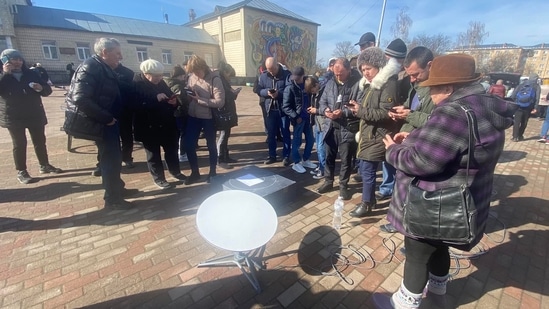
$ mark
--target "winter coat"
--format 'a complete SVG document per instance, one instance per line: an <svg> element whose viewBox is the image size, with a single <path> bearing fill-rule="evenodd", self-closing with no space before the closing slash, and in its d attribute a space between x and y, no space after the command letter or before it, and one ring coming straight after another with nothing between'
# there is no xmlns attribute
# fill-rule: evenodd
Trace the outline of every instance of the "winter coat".
<svg viewBox="0 0 549 309"><path fill-rule="evenodd" d="M386 160L397 169L395 187L388 212L388 219L398 231L406 235L403 226L403 208L409 184L414 177L419 177L419 187L429 191L459 185L464 182L468 157L469 133L466 113L460 108L460 103L465 103L473 110L477 120L478 135L480 140L476 140L469 172L470 191L478 211L477 221L478 233L470 246L455 246L462 250L469 250L479 242L482 237L488 215L495 167L505 142L505 130L513 124L512 116L516 107L512 104L498 97L486 95L483 86L478 83L473 83L455 91L450 97L436 106L427 122L421 127L411 132L401 144L393 144L387 149Z"/></svg>
<svg viewBox="0 0 549 309"><path fill-rule="evenodd" d="M174 137L178 135L178 131L174 114L176 107L170 104L166 101L158 102L157 95L163 93L170 97L173 93L168 86L163 80L155 85L145 78L143 74L139 74L134 77L134 81L136 85L145 95L139 100L140 106L135 112L134 117L134 134L135 140L144 142L159 138L170 137Z"/></svg>
<svg viewBox="0 0 549 309"><path fill-rule="evenodd" d="M384 161L385 157L385 146L382 139L388 134L393 136L398 130L398 123L389 117L389 110L397 105L398 95L398 73L400 70L400 64L395 60L387 63L369 83L364 77L358 85L363 95L362 101L356 115L360 120L360 127L357 152L357 158L369 161Z"/></svg>
<svg viewBox="0 0 549 309"><path fill-rule="evenodd" d="M231 113L232 116L235 121L231 123L231 127L237 126L238 124L237 112L236 107L236 102L237 94L234 93L229 81L226 79L221 75L220 75L225 93L225 102L223 108Z"/></svg>
<svg viewBox="0 0 549 309"><path fill-rule="evenodd" d="M291 80L285 88L284 90L283 99L282 110L291 120L294 124L298 117L303 117L308 114L306 111L309 106L309 97L305 98L304 94L304 90L295 81Z"/></svg>
<svg viewBox="0 0 549 309"><path fill-rule="evenodd" d="M419 102L419 106L414 110L410 111L410 112L404 121L404 123L401 127L400 132L410 132L417 128L421 127L427 121L435 107L430 95L430 87L416 87L411 87L408 97L408 99L403 105L410 110L413 98L417 94Z"/></svg>
<svg viewBox="0 0 549 309"><path fill-rule="evenodd" d="M168 86L173 93L178 94L177 98L178 104L176 113L176 117L187 117L189 108L190 100L185 90L186 85L185 81L175 78L169 78L165 77L164 81Z"/></svg>
<svg viewBox="0 0 549 309"><path fill-rule="evenodd" d="M345 107L344 103L356 99L354 89L353 87L358 83L361 77L355 70L351 70L351 73L347 81L343 84L341 84L334 78L327 82L327 83L320 98L319 107L319 113L324 116L327 108L333 111L340 109L342 110L343 114L340 118L333 120L326 117L322 125L322 130L324 133L325 138L329 131L335 128L339 129L343 141L348 142L355 142L355 132L349 131L349 123L359 121L353 114L351 110ZM337 102L338 95L342 94L342 102Z"/></svg>
<svg viewBox="0 0 549 309"><path fill-rule="evenodd" d="M537 81L540 77L536 74L532 74L529 78L518 85L513 92L510 97L512 101L516 101L517 94L520 92L525 85L531 85L532 87L535 91L535 98L533 98L530 105L526 107L520 107L521 109L525 109L530 110L537 107L539 104L540 99L541 95L541 87L538 83Z"/></svg>
<svg viewBox="0 0 549 309"><path fill-rule="evenodd" d="M491 85L487 93L499 96L499 97L504 98L506 94L506 89L504 85L494 84L495 85Z"/></svg>
<svg viewBox="0 0 549 309"><path fill-rule="evenodd" d="M268 113L272 109L281 110L283 103L283 97L285 86L287 85L289 77L291 73L287 70L283 69L283 67L279 64L278 72L276 76L272 76L268 71L263 72L259 77L259 80L255 89L260 97L265 99L263 103L264 103L265 109ZM276 99L271 98L268 94L268 89L275 89L278 91L278 95Z"/></svg>
<svg viewBox="0 0 549 309"><path fill-rule="evenodd" d="M66 99L67 105L74 105L78 106L79 110L91 119L99 123L106 124L112 122L114 118L118 118L120 114L122 105L118 79L117 75L98 55L94 55L83 62L77 69L73 77Z"/></svg>
<svg viewBox="0 0 549 309"><path fill-rule="evenodd" d="M26 128L43 126L47 124L47 120L41 97L49 96L52 92L51 87L45 81L40 78L39 74L23 65L22 70L22 75L19 81L11 74L2 73L0 76L0 126L6 128ZM42 85L42 91L37 92L28 85L32 82Z"/></svg>
<svg viewBox="0 0 549 309"><path fill-rule="evenodd" d="M196 92L199 100L192 99L189 105L189 116L201 119L212 119L211 108L221 108L225 103L225 93L222 81L217 71L214 72L208 71L203 79L199 79L195 74L191 74L188 80L188 87Z"/></svg>

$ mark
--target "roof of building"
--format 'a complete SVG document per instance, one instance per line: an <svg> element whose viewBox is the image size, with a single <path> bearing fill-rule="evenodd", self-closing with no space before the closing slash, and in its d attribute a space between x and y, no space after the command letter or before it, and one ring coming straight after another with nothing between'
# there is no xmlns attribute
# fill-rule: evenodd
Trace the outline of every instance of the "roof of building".
<svg viewBox="0 0 549 309"><path fill-rule="evenodd" d="M238 10L245 7L247 8L251 8L287 18L295 19L296 20L309 23L314 24L319 26L320 24L279 6L269 1L265 0L246 0L237 3L233 5L225 7L221 6L215 6L214 12L204 15L193 20L183 25L190 26L219 16L235 10Z"/></svg>
<svg viewBox="0 0 549 309"><path fill-rule="evenodd" d="M37 27L90 32L115 34L130 35L145 37L166 39L216 45L218 44L205 30L163 23L99 14L31 6L17 5L18 12L14 17L15 26Z"/></svg>

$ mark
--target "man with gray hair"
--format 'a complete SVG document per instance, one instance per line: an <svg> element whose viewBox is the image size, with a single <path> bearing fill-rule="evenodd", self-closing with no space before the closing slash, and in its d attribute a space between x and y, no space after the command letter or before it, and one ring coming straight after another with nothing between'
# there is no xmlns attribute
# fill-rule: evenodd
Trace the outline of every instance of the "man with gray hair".
<svg viewBox="0 0 549 309"><path fill-rule="evenodd" d="M125 185L120 176L122 159L120 144L118 119L122 110L121 94L119 88L118 77L114 70L122 59L120 43L115 38L100 38L95 41L94 49L95 55L87 59L77 68L66 99L68 110L72 107L76 107L78 113L87 116L72 118L77 122L84 117L93 121L100 130L88 132L88 139L96 141L98 148L102 181L105 192L104 196L105 208L114 209L131 209L132 205L123 199ZM65 129L71 135L71 126L67 125L70 113L67 114ZM72 127L79 126L75 122Z"/></svg>

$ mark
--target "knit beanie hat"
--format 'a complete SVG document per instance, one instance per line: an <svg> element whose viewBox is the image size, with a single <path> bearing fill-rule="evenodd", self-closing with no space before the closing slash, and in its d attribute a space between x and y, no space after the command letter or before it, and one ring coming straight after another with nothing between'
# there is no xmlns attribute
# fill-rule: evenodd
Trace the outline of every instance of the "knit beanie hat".
<svg viewBox="0 0 549 309"><path fill-rule="evenodd" d="M367 64L377 68L381 68L385 66L387 62L387 59L384 54L382 50L378 47L369 47L362 51L358 57L357 64L358 68L365 64Z"/></svg>
<svg viewBox="0 0 549 309"><path fill-rule="evenodd" d="M144 61L140 64L140 69L142 73L157 74L163 74L164 72L164 66L158 61L153 59L149 59Z"/></svg>
<svg viewBox="0 0 549 309"><path fill-rule="evenodd" d="M5 56L9 59L20 58L18 59L24 60L21 53L18 50L14 49L4 49L0 55L0 59L1 58Z"/></svg>
<svg viewBox="0 0 549 309"><path fill-rule="evenodd" d="M399 58L401 59L406 57L407 49L406 45L402 39L398 38L394 40L390 42L390 43L385 50L385 54L395 58Z"/></svg>

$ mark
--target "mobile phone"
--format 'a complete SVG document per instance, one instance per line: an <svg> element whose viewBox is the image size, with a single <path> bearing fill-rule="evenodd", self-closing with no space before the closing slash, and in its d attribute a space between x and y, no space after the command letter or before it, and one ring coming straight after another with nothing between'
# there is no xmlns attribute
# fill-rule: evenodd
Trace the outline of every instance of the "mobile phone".
<svg viewBox="0 0 549 309"><path fill-rule="evenodd" d="M169 101L173 99L177 98L178 94L174 94L167 99Z"/></svg>
<svg viewBox="0 0 549 309"><path fill-rule="evenodd" d="M3 64L7 64L9 61L9 57L5 55L3 56L2 56L1 60Z"/></svg>
<svg viewBox="0 0 549 309"><path fill-rule="evenodd" d="M196 96L195 90L194 92L192 89L186 88L184 89L187 94L187 95L192 96Z"/></svg>
<svg viewBox="0 0 549 309"><path fill-rule="evenodd" d="M273 93L277 90L273 89L269 89L268 91L269 93Z"/></svg>

